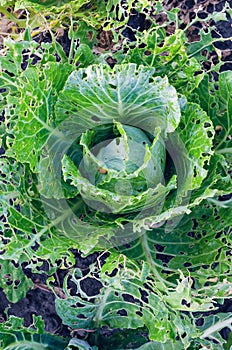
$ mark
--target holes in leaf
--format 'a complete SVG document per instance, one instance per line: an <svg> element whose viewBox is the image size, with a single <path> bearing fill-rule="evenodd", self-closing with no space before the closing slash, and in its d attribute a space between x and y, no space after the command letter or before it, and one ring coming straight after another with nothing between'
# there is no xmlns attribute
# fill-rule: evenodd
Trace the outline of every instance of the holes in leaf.
<svg viewBox="0 0 232 350"><path fill-rule="evenodd" d="M158 244L154 244L154 246L158 252L163 252L165 248L165 247Z"/></svg>
<svg viewBox="0 0 232 350"><path fill-rule="evenodd" d="M208 170L209 168L209 161L207 160L205 160L203 164L204 169Z"/></svg>
<svg viewBox="0 0 232 350"><path fill-rule="evenodd" d="M116 85L111 83L112 84L108 84L109 87L115 90L117 87Z"/></svg>
<svg viewBox="0 0 232 350"><path fill-rule="evenodd" d="M191 231L187 233L188 236L194 238L195 238L195 233L192 231Z"/></svg>
<svg viewBox="0 0 232 350"><path fill-rule="evenodd" d="M132 246L128 243L127 243L122 246L126 249L130 249L131 247ZM139 191L139 190L138 189L138 191ZM125 223L126 223L126 222L125 221Z"/></svg>
<svg viewBox="0 0 232 350"><path fill-rule="evenodd" d="M207 152L203 152L202 154L205 158L206 157L211 155Z"/></svg>
<svg viewBox="0 0 232 350"><path fill-rule="evenodd" d="M204 325L204 318L202 317L198 319L197 319L195 323L196 323L196 326L200 327Z"/></svg>
<svg viewBox="0 0 232 350"><path fill-rule="evenodd" d="M116 268L114 269L113 270L110 274L107 272L106 273L107 276L112 277L116 276L116 275L118 271L118 269Z"/></svg>
<svg viewBox="0 0 232 350"><path fill-rule="evenodd" d="M88 317L83 314L78 314L76 317L80 319L88 319L86 318Z"/></svg>
<svg viewBox="0 0 232 350"><path fill-rule="evenodd" d="M6 283L6 285L11 286L13 283L13 281L11 280L7 280Z"/></svg>
<svg viewBox="0 0 232 350"><path fill-rule="evenodd" d="M215 270L213 269L217 269L215 268L220 264L218 262L214 262L213 264L212 262L211 269Z"/></svg>
<svg viewBox="0 0 232 350"><path fill-rule="evenodd" d="M222 331L221 329L219 333L220 333L223 339L228 340L231 333L231 329L228 327L223 328Z"/></svg>
<svg viewBox="0 0 232 350"><path fill-rule="evenodd" d="M189 262L185 262L184 265L184 267L191 267L193 265Z"/></svg>
<svg viewBox="0 0 232 350"><path fill-rule="evenodd" d="M77 292L77 287L76 282L75 284L72 280L72 277L70 276L68 276L67 283L69 287L69 292L70 296L76 296ZM59 276L59 281L57 278L53 283L54 286L59 286L59 282L60 278ZM75 307L81 307L84 305L76 305L78 304L77 302Z"/></svg>
<svg viewBox="0 0 232 350"><path fill-rule="evenodd" d="M190 307L190 303L188 303L186 299L182 299L181 301L181 305L185 306Z"/></svg>
<svg viewBox="0 0 232 350"><path fill-rule="evenodd" d="M86 79L87 77L87 73L83 72L82 77L82 79Z"/></svg>
<svg viewBox="0 0 232 350"><path fill-rule="evenodd" d="M193 224L192 229L194 230L198 227L198 223L196 219L192 219Z"/></svg>
<svg viewBox="0 0 232 350"><path fill-rule="evenodd" d="M117 313L118 314L121 316L126 317L124 316L128 316L128 314L126 310L124 309L120 309L122 310L118 310Z"/></svg>
<svg viewBox="0 0 232 350"><path fill-rule="evenodd" d="M20 280L15 280L14 283L15 287L17 288L21 282Z"/></svg>
<svg viewBox="0 0 232 350"><path fill-rule="evenodd" d="M225 233L221 232L218 232L217 234L216 232L215 239L221 238L220 237Z"/></svg>
<svg viewBox="0 0 232 350"><path fill-rule="evenodd" d="M209 268L209 265L202 265L202 268L206 270L210 269Z"/></svg>
<svg viewBox="0 0 232 350"><path fill-rule="evenodd" d="M33 250L36 251L38 250L40 246L38 242L35 242L35 243L32 247ZM41 241L43 240L42 238Z"/></svg>
<svg viewBox="0 0 232 350"><path fill-rule="evenodd" d="M165 254L161 254L157 253L156 256L156 258L162 261L163 263L163 265L167 267L167 265L173 258L173 256Z"/></svg>
<svg viewBox="0 0 232 350"><path fill-rule="evenodd" d="M207 131L207 135L210 139L211 138L213 137L213 133L211 131Z"/></svg>
<svg viewBox="0 0 232 350"><path fill-rule="evenodd" d="M19 263L14 261L15 260L11 260L11 263L15 266L13 267L18 268L19 267Z"/></svg>
<svg viewBox="0 0 232 350"><path fill-rule="evenodd" d="M225 194L227 195L223 195L219 196L218 200L221 201L223 201L228 200L232 198L232 194Z"/></svg>
<svg viewBox="0 0 232 350"><path fill-rule="evenodd" d="M141 307L142 305L142 304L140 300L136 298L131 295L127 294L122 294L123 300L131 303L135 303L140 305Z"/></svg>
<svg viewBox="0 0 232 350"><path fill-rule="evenodd" d="M101 287L102 289L102 283L96 279L88 277L87 277L81 281L80 282L81 289L89 296L91 296L98 295L100 292Z"/></svg>
<svg viewBox="0 0 232 350"><path fill-rule="evenodd" d="M85 306L85 305L78 302L73 305L71 305L71 307L76 309L77 308L81 308Z"/></svg>
<svg viewBox="0 0 232 350"><path fill-rule="evenodd" d="M140 311L136 311L136 314L141 317L143 316L143 313Z"/></svg>
<svg viewBox="0 0 232 350"><path fill-rule="evenodd" d="M148 303L148 294L144 289L143 291L140 287L139 289L139 293L140 291L142 301L145 301L143 302Z"/></svg>
<svg viewBox="0 0 232 350"><path fill-rule="evenodd" d="M207 128L211 126L211 124L207 122L205 122L204 125L205 128Z"/></svg>

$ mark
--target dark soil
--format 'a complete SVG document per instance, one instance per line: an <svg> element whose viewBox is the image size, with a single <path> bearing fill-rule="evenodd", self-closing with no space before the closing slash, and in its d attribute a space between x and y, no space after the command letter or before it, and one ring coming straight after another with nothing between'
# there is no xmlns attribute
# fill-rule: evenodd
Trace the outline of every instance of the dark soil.
<svg viewBox="0 0 232 350"><path fill-rule="evenodd" d="M57 334L61 336L68 337L70 336L70 331L67 326L64 326L60 318L57 314L55 308L55 297L53 292L46 286L46 281L48 277L47 273L47 264L45 261L41 268L41 273L32 273L30 269L23 267L24 272L27 277L31 278L34 284L34 288L28 292L26 296L18 302L13 304L8 301L4 292L1 288L0 291L0 322L4 322L6 319L6 310L8 309L7 314L24 318L24 326L30 326L33 322L33 315L41 315L45 324L45 331L53 334ZM98 253L92 254L85 258L82 258L78 251L73 250L75 257L75 267L81 269L84 275L89 272L89 266L94 263L95 263L99 255ZM97 281L86 278L84 282L83 289L89 296L94 295L99 291L100 287L97 283ZM55 275L54 287L57 287L56 292L59 292L58 288L62 287L64 278L68 271L69 270L59 269ZM71 284L69 288L73 288Z"/></svg>

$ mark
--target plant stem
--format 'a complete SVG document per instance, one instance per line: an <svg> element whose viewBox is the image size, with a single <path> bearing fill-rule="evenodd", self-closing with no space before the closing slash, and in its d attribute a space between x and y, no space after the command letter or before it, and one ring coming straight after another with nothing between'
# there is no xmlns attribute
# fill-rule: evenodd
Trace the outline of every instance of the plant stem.
<svg viewBox="0 0 232 350"><path fill-rule="evenodd" d="M163 286L166 288L168 284L169 285L175 287L177 286L175 284L165 280L161 277L155 266L155 264L151 254L150 249L148 245L147 240L144 234L143 236L142 234L141 238L141 242L144 252L146 258L148 262L151 267L152 271L153 272L155 276L162 285Z"/></svg>
<svg viewBox="0 0 232 350"><path fill-rule="evenodd" d="M215 332L221 330L223 328L228 327L226 326L231 326L232 328L232 317L226 320L217 322L217 323L205 330L205 331L201 336L200 338L204 339L208 337Z"/></svg>

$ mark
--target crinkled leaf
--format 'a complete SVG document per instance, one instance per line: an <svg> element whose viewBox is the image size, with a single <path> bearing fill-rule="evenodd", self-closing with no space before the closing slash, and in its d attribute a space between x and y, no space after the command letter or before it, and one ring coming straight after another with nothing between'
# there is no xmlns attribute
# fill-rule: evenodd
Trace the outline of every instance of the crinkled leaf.
<svg viewBox="0 0 232 350"><path fill-rule="evenodd" d="M28 68L22 75L17 82L18 86L18 101L15 107L15 115L18 118L14 120L13 129L9 130L14 134L14 139L9 141L10 148L8 149L7 154L14 157L21 162L28 162L33 170L38 171L38 162L48 138L53 130L54 121L53 120L53 106L59 92L67 78L67 77L70 72L70 67L59 63L50 63L45 65L42 71L37 68Z"/></svg>
<svg viewBox="0 0 232 350"><path fill-rule="evenodd" d="M33 257L50 258L54 263L57 259L57 254L68 256L69 263L73 264L72 255L68 250L70 243L67 238L56 236L56 227L55 223L51 223L49 218L46 214L36 187L36 178L33 176L28 168L14 161L13 159L1 158L0 161L1 166L0 181L0 212L2 220L0 224L1 238L1 251L4 251L4 259L11 259L20 262L26 262ZM36 251L33 249L37 241L39 246ZM65 212L61 217L61 221L66 218ZM70 213L66 214L70 217Z"/></svg>
<svg viewBox="0 0 232 350"><path fill-rule="evenodd" d="M149 267L146 265L141 269L134 263L121 255L112 254L107 259L100 272L100 280L92 268L92 273L78 280L73 271L72 280L76 285L77 293L71 297L65 282L65 289L66 299L62 299L56 298L56 309L64 323L73 328L79 327L80 328L85 327L91 329L105 325L111 328L119 327L135 329L144 325L148 328L150 339L164 342L171 338L174 343L177 333L186 346L189 342L188 337L183 336L184 332L191 334L193 338L197 335L191 322L191 320L175 311L170 311L157 290L155 284L148 279L149 273ZM84 281L86 277L98 281L99 290L94 295L95 303L92 302L93 296L88 295L88 290L84 290ZM111 273L113 269L114 273L112 277Z"/></svg>
<svg viewBox="0 0 232 350"><path fill-rule="evenodd" d="M128 64L115 66L113 70L106 66L91 66L85 69L81 69L71 74L56 104L56 117L58 124L66 119L64 127L64 131L67 127L69 131L75 129L81 132L95 126L111 123L115 120L119 122L140 128L153 134L156 127L160 127L165 134L176 129L180 119L180 112L176 93L174 88L169 85L167 79L155 78L152 77L154 70L151 68L141 66L137 68L135 64Z"/></svg>
<svg viewBox="0 0 232 350"><path fill-rule="evenodd" d="M199 293L197 297L199 303L204 303L213 299L227 296L230 290L231 286L230 268L231 260L229 256L231 241L230 233L232 221L231 210L227 208L216 208L206 202L193 210L191 214L184 216L177 226L173 228L169 233L165 232L165 226L148 231L138 239L130 243L122 250L127 256L131 258L144 260L148 262L153 272L159 279L162 284L168 284L174 282L179 274L178 269L187 274L195 281L195 285Z"/></svg>
<svg viewBox="0 0 232 350"><path fill-rule="evenodd" d="M14 316L10 316L6 322L0 324L0 345L2 349L9 350L25 350L29 349L38 350L51 350L55 349L59 350L63 350L66 345L68 344L68 340L57 336L44 333L44 323L41 316L33 316L33 324L29 327L25 327L23 324L23 319Z"/></svg>
<svg viewBox="0 0 232 350"><path fill-rule="evenodd" d="M210 158L213 153L212 149L214 132L211 120L207 115L197 104L189 103L184 103L181 110L181 120L176 133L171 139L170 152L172 152L172 158L175 165L175 160L177 163L177 170L179 183L182 191L188 191L199 187L207 174L207 167L209 164ZM182 150L182 154L178 154L178 148ZM180 145L177 146L177 142L179 139ZM175 147L177 147L177 151L175 151ZM177 159L182 157L185 159Z"/></svg>
<svg viewBox="0 0 232 350"><path fill-rule="evenodd" d="M142 64L146 66L154 67L156 70L154 75L167 76L171 84L181 93L183 93L191 98L191 93L199 84L203 77L202 72L200 75L201 65L195 58L189 58L185 45L187 41L187 38L182 30L176 30L171 36L165 36L165 35L159 26L151 26L151 28L141 35L137 34L137 43L136 47L132 46L131 48L128 44L127 53L117 52L112 56L116 56L120 62L132 62L140 65ZM198 71L198 75L194 74Z"/></svg>
<svg viewBox="0 0 232 350"><path fill-rule="evenodd" d="M219 81L213 83L206 77L199 87L198 92L201 104L204 109L208 114L213 122L216 132L215 145L216 151L228 157L228 158L231 163L232 144L232 104L231 100L232 86L232 71L226 71L219 74Z"/></svg>
<svg viewBox="0 0 232 350"><path fill-rule="evenodd" d="M3 288L4 292L5 292L7 297L10 302L15 303L22 299L33 285L31 279L27 278L25 274L23 272L20 266L15 266L14 262L9 260L0 260L0 275L1 273L0 287Z"/></svg>
<svg viewBox="0 0 232 350"><path fill-rule="evenodd" d="M72 198L76 196L80 192L72 186L70 186L65 182L63 180L60 175L59 163L55 164L52 161L51 157L44 157L39 164L39 193L43 196L47 198L53 198L57 199L68 198Z"/></svg>
<svg viewBox="0 0 232 350"><path fill-rule="evenodd" d="M219 332L224 328L226 328L232 331L232 318L230 313L219 313L216 315L210 315L206 317L205 317L203 325L199 327L203 333L200 338L203 339L203 343L207 349L217 350L216 349L224 350L227 342L226 341Z"/></svg>

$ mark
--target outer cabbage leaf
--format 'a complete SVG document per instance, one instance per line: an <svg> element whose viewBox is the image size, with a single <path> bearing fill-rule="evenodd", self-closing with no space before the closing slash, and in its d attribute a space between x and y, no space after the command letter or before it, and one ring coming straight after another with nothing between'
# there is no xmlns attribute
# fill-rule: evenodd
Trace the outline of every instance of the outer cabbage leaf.
<svg viewBox="0 0 232 350"><path fill-rule="evenodd" d="M63 350L66 345L68 344L68 340L57 336L49 334L44 332L44 323L41 316L33 316L33 324L29 327L25 327L23 324L23 319L14 316L10 316L6 322L0 324L0 345L2 349L9 350L24 350L28 349L39 350L51 350L55 349L59 350Z"/></svg>
<svg viewBox="0 0 232 350"><path fill-rule="evenodd" d="M208 299L216 300L222 297L229 297L231 282L230 270L231 262L229 255L231 243L231 228L232 222L231 209L216 207L206 202L193 210L191 214L185 215L175 228L167 234L164 227L156 228L147 232L138 239L121 248L121 251L130 258L147 261L153 272L159 280L161 287L167 285L172 285L179 274L178 269L180 269L184 275L188 275L194 282L195 294L200 302L204 302ZM190 306L191 308L191 303L189 299Z"/></svg>
<svg viewBox="0 0 232 350"><path fill-rule="evenodd" d="M21 164L12 159L2 158L0 160L1 169L0 178L0 209L1 221L0 225L1 239L0 248L4 258L5 259L13 260L19 263L28 262L32 257L36 258L49 258L52 264L57 260L57 255L66 257L68 264L73 265L72 253L68 249L70 242L66 238L55 235L56 227L54 222L51 223L51 218L47 217L41 202L40 196L38 193L36 185L37 184L36 177L32 175L28 167ZM22 282L18 285L20 290L22 287L22 293L32 285L26 281L23 287ZM70 210L59 216L62 223L68 215L70 218ZM15 267L14 273L20 274L20 269ZM36 243L40 246L35 250ZM21 275L20 280L24 277Z"/></svg>
<svg viewBox="0 0 232 350"><path fill-rule="evenodd" d="M59 124L66 119L67 126L62 124L63 128L67 127L69 131L76 129L81 132L98 125L104 125L115 120L121 123L137 127L153 134L158 126L165 134L175 130L180 120L180 110L177 97L175 90L168 82L166 78L153 78L154 69L141 66L137 68L135 64L116 65L113 70L106 66L91 66L85 69L80 69L72 73L67 82L63 91L59 96L56 106L56 119Z"/></svg>
<svg viewBox="0 0 232 350"><path fill-rule="evenodd" d="M188 184L185 184L187 190L192 190L201 186L202 180L206 177L207 173L207 167L209 164L211 155L214 153L212 149L214 132L212 123L209 117L197 104L191 103L187 103L182 106L181 112L181 121L179 127L178 125L177 133L184 145L187 159L188 157L188 164L186 165L188 173ZM200 124L200 127L196 126Z"/></svg>
<svg viewBox="0 0 232 350"><path fill-rule="evenodd" d="M163 76L167 76L171 84L181 93L191 98L191 92L198 86L204 75L203 73L199 73L201 69L201 64L193 57L190 58L187 52L186 46L187 38L183 30L176 30L171 36L166 36L160 27L153 24L150 29L140 35L137 32L137 45L131 47L128 45L126 53L118 51L112 56L116 56L119 62L122 63L131 62L155 68L155 75Z"/></svg>
<svg viewBox="0 0 232 350"><path fill-rule="evenodd" d="M231 347L231 343L229 338L228 342L224 339L220 333L220 332L223 328L227 328L231 333L232 329L232 319L231 314L227 313L217 313L219 314L206 316L203 323L203 324L200 328L203 333L200 338L199 342L200 344L200 342L204 344L206 349L210 349L215 350L219 349L222 350L227 349L229 350Z"/></svg>
<svg viewBox="0 0 232 350"><path fill-rule="evenodd" d="M206 111L213 121L216 132L215 145L216 152L220 153L227 157L231 163L232 143L232 104L231 100L232 86L232 71L226 71L219 74L219 82L210 82L208 77L205 77L204 81L200 85L197 91L199 96L200 102L202 106Z"/></svg>
<svg viewBox="0 0 232 350"><path fill-rule="evenodd" d="M84 327L90 330L96 330L101 326L124 329L115 345L117 349L130 348L129 344L135 339L130 337L134 329L134 336L141 336L148 328L150 341L137 349L177 349L198 350L200 345L211 346L215 350L214 343L210 340L214 339L219 349L225 342L218 332L224 327L231 327L231 315L222 314L207 316L203 312L195 317L191 314L187 314L177 311L178 309L186 311L193 310L190 299L195 299L196 310L202 311L212 307L212 303L207 305L207 299L200 305L197 289L192 286L190 277L180 279L176 288L166 287L162 292L156 288L158 281L150 272L149 265L143 262L140 266L122 255L113 252L102 265L103 260L99 258L98 267L92 264L90 274L84 275L77 269L67 278L64 285L65 299L56 298L56 305L57 311L64 323L73 328ZM110 344L114 344L114 337L105 341L101 336L95 344L106 350ZM89 294L88 284L94 281L96 288L94 294ZM72 281L75 286L75 292L68 289L67 281ZM126 347L123 334L127 329L128 334ZM199 317L204 324L200 326L197 325ZM169 311L167 320L166 307ZM175 340L178 334L179 341ZM171 310L168 306L173 305ZM146 328L141 328L144 324ZM176 304L173 308L174 301Z"/></svg>
<svg viewBox="0 0 232 350"><path fill-rule="evenodd" d="M86 276L82 276L78 270L74 270L71 278L77 289L75 295L71 295L67 287L66 280L64 287L66 298L61 300L57 295L56 302L56 309L63 322L72 328L81 327L89 329L94 329L104 325L110 328L128 328L135 329L139 327L146 326L149 332L150 339L165 342L170 338L175 344L177 333L186 348L189 343L189 336L196 337L199 333L191 323L191 319L184 315L180 316L179 312L169 309L161 294L157 290L152 277L148 279L149 273L149 267L146 263L142 268L123 256L112 253L99 272L99 277L96 269L92 266L92 272ZM98 281L99 289L94 295L89 296L87 291L84 287L86 278Z"/></svg>
<svg viewBox="0 0 232 350"><path fill-rule="evenodd" d="M13 131L11 128L10 132L14 134L14 139L9 141L10 148L7 152L7 154L14 157L21 162L28 162L33 170L38 171L38 162L49 136L53 131L53 107L59 91L63 86L70 71L70 67L59 63L47 63L42 71L38 67L28 68L17 81L18 95L18 100L16 105L15 103L15 117Z"/></svg>
<svg viewBox="0 0 232 350"><path fill-rule="evenodd" d="M23 272L20 266L17 266L14 262L14 261L0 259L0 268L1 274L0 287L3 288L5 294L10 302L15 303L22 299L25 296L29 289L33 287L33 283L32 283L31 279L27 278Z"/></svg>

